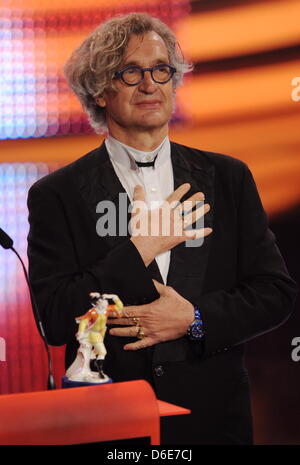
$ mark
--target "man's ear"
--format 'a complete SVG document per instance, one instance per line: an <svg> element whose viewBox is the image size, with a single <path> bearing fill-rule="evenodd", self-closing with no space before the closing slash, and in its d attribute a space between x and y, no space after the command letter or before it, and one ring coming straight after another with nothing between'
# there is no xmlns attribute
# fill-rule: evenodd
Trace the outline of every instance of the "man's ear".
<svg viewBox="0 0 300 465"><path fill-rule="evenodd" d="M100 96L96 98L96 102L100 107L105 108L106 104L106 102L103 96Z"/></svg>

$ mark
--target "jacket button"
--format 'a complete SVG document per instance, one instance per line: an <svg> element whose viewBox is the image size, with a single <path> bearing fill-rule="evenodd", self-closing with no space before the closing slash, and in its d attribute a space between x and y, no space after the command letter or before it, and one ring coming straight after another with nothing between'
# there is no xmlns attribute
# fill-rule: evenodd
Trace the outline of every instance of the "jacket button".
<svg viewBox="0 0 300 465"><path fill-rule="evenodd" d="M162 365L157 365L154 369L155 375L159 377L160 377L164 374L164 370Z"/></svg>

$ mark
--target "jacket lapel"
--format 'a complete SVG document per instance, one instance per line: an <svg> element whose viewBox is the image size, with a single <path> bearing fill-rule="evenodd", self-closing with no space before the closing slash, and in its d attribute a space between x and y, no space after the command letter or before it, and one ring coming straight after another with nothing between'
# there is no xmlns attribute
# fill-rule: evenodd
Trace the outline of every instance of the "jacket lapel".
<svg viewBox="0 0 300 465"><path fill-rule="evenodd" d="M188 300L195 304L202 288L211 245L211 237L209 236L203 240L189 241L177 246L171 250L171 255L170 266L167 280L167 284L171 286L180 294ZM205 203L209 203L211 208L204 218L204 223L205 227L213 227L214 195L214 185L215 173L214 166L209 162L205 156L201 156L198 150L191 156L191 150L177 144L171 142L171 152L174 180L174 190L181 185L187 182L191 183L191 188L182 200L185 200L198 191L205 193ZM191 345L186 336L182 338L157 344L154 348L153 357L153 363L175 361L182 361L187 359L192 349ZM193 247L186 247L187 243L193 244ZM194 349L198 351L198 347L194 346Z"/></svg>
<svg viewBox="0 0 300 465"><path fill-rule="evenodd" d="M96 226L103 215L110 223L102 222L106 229L111 227L111 234L104 235L103 238L107 243L110 249L114 247L126 238L128 233L129 209L130 201L124 188L116 174L110 159L104 142L99 148L87 155L87 163L83 170L77 172L77 185L81 195L88 207ZM100 234L98 228L96 233Z"/></svg>
<svg viewBox="0 0 300 465"><path fill-rule="evenodd" d="M183 243L171 250L171 257L168 278L168 284L172 286L185 297L189 299L195 299L202 287L208 259L211 242L211 236L205 238L201 238L194 241L187 241ZM204 156L199 156L199 151L196 152L196 156L191 157L190 149L187 150L186 147L173 143L171 145L172 149L171 153L174 178L174 190L184 183L188 182L191 184L191 188L181 201L183 201L187 199L196 192L203 192L205 196L205 203L209 203L211 208L209 212L204 216L204 227L213 227L214 195L214 178L215 174L214 167ZM190 282L194 282L191 288ZM192 280L186 279L191 277Z"/></svg>

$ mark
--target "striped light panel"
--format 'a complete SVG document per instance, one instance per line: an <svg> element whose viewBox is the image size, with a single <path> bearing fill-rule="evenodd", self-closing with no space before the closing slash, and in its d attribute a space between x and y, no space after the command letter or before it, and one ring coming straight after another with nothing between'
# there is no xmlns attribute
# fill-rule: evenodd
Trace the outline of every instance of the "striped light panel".
<svg viewBox="0 0 300 465"><path fill-rule="evenodd" d="M45 384L45 375L46 363L43 346L36 328L29 300L29 296L22 268L17 258L13 252L0 248L0 335L6 342L6 359L0 362L0 393L16 392L42 388ZM26 256L28 227L27 193L30 186L41 177L49 173L49 167L43 163L27 163L23 164L15 163L2 163L0 167L0 225L13 239L15 249L19 252L27 267L27 254Z"/></svg>
<svg viewBox="0 0 300 465"><path fill-rule="evenodd" d="M87 34L109 17L134 11L146 12L161 19L171 25L177 20L185 17L189 11L189 2L185 0L176 0L143 2L130 0L125 2L93 0L72 2L68 1L33 1L8 0L0 9L0 139L37 138L73 134L90 133L91 129L84 113L77 99L70 91L63 76L62 68L73 49L78 46Z"/></svg>

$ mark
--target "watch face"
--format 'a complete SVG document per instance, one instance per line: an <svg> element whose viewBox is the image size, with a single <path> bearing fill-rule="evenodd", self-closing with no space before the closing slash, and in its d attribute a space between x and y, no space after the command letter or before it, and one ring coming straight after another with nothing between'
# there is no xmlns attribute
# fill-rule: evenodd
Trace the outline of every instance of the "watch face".
<svg viewBox="0 0 300 465"><path fill-rule="evenodd" d="M195 322L192 326L191 325L190 336L195 339L199 339L203 337L204 333L203 327L202 323L198 322L200 323Z"/></svg>

